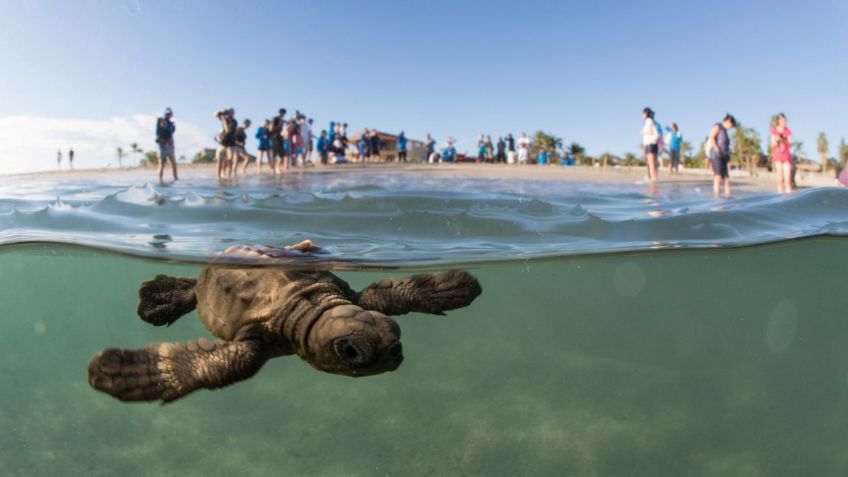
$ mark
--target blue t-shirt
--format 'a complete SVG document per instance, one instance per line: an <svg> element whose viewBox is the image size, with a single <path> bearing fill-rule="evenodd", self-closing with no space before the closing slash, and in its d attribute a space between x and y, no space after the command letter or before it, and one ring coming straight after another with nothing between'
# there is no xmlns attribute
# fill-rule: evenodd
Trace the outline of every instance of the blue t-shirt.
<svg viewBox="0 0 848 477"><path fill-rule="evenodd" d="M328 139L325 137L319 137L316 147L320 155L321 154L326 154L328 149Z"/></svg>
<svg viewBox="0 0 848 477"><path fill-rule="evenodd" d="M456 152L455 148L453 147L448 147L443 150L442 155L442 159L447 162L453 162L455 158Z"/></svg>
<svg viewBox="0 0 848 477"><path fill-rule="evenodd" d="M406 151L407 143L407 138L404 136L399 136L397 142L398 151Z"/></svg>
<svg viewBox="0 0 848 477"><path fill-rule="evenodd" d="M537 161L538 163L543 165L547 164L547 159L548 155L547 151L541 151L537 156Z"/></svg>
<svg viewBox="0 0 848 477"><path fill-rule="evenodd" d="M668 142L667 146L670 150L679 151L681 146L682 139L682 135L679 131L676 133L671 130L672 129L667 127L665 130L669 135L670 139Z"/></svg>
<svg viewBox="0 0 848 477"><path fill-rule="evenodd" d="M262 150L266 150L270 148L268 136L268 131L265 127L261 127L257 129L255 136L258 141L259 145L258 144L258 149Z"/></svg>

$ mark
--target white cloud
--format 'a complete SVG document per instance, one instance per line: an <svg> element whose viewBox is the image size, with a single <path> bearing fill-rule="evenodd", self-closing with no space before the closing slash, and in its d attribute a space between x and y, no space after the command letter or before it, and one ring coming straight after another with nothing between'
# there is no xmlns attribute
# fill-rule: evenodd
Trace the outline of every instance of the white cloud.
<svg viewBox="0 0 848 477"><path fill-rule="evenodd" d="M63 156L63 167L67 167L67 153L71 147L75 152L74 168L118 167L116 148L121 147L127 152L130 143L136 142L144 151L157 150L154 137L156 117L152 115L137 114L129 116L98 120L20 116L0 116L0 174L50 170L57 170L57 151L61 149ZM212 135L193 124L176 121L175 145L177 157L184 155L190 159L200 148L213 146ZM137 165L139 157L124 157L123 166Z"/></svg>

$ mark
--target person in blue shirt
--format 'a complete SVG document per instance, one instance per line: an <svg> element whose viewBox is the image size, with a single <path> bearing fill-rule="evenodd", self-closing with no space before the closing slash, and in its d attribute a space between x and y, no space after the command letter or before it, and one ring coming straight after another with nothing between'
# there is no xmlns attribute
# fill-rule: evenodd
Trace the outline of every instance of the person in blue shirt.
<svg viewBox="0 0 848 477"><path fill-rule="evenodd" d="M398 137L397 142L398 158L398 162L407 162L407 139L403 131L401 131Z"/></svg>
<svg viewBox="0 0 848 477"><path fill-rule="evenodd" d="M356 143L358 154L359 161L362 162L366 160L366 144L368 140L364 132L357 141Z"/></svg>
<svg viewBox="0 0 848 477"><path fill-rule="evenodd" d="M540 165L547 165L548 154L546 150L542 149L537 155L537 163Z"/></svg>
<svg viewBox="0 0 848 477"><path fill-rule="evenodd" d="M456 157L456 150L453 146L453 141L449 139L445 147L442 152L442 159L441 157L442 162L454 162Z"/></svg>
<svg viewBox="0 0 848 477"><path fill-rule="evenodd" d="M666 141L666 146L669 152L670 160L670 174L679 174L680 153L682 140L682 135L679 131L678 126L673 121L670 126L665 128L667 140Z"/></svg>
<svg viewBox="0 0 848 477"><path fill-rule="evenodd" d="M326 130L322 130L318 140L316 146L320 159L322 165L326 165L328 161L328 153L330 144L328 139Z"/></svg>
<svg viewBox="0 0 848 477"><path fill-rule="evenodd" d="M177 173L177 168L175 156L174 137L175 125L172 119L173 114L171 108L166 108L165 113L162 117L157 119L156 134L156 142L159 146L158 165L158 174L159 182L163 183L163 172L165 163L170 162L174 181L178 180Z"/></svg>
<svg viewBox="0 0 848 477"><path fill-rule="evenodd" d="M262 159L265 155L270 167L271 163L270 151L271 147L270 134L272 124L271 120L266 119L261 127L258 128L255 134L255 137L258 141L258 150L256 162L257 164L257 174L261 174L262 163Z"/></svg>

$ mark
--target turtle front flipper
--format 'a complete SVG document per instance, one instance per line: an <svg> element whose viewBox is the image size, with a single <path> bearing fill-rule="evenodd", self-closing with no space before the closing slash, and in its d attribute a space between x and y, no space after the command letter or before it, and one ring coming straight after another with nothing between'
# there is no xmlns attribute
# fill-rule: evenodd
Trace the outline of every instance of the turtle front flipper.
<svg viewBox="0 0 848 477"><path fill-rule="evenodd" d="M196 279L161 275L157 275L154 279L144 282L139 289L139 296L138 315L142 320L155 326L167 325L169 326L179 318L195 309L197 302L195 292Z"/></svg>
<svg viewBox="0 0 848 477"><path fill-rule="evenodd" d="M353 297L353 301L364 309L377 311L390 315L398 315L414 312L442 315L444 311L451 310L467 306L483 292L477 279L466 271L454 270L445 272L422 274L395 279L387 279L370 285Z"/></svg>
<svg viewBox="0 0 848 477"><path fill-rule="evenodd" d="M250 377L256 373L270 356L266 351L266 345L261 340L221 341L212 342L205 339L185 343L154 343L137 350L117 349L107 349L97 354L88 365L88 380L92 387L123 401L159 401L168 402L180 398L195 390L203 388L210 389L219 388Z"/></svg>

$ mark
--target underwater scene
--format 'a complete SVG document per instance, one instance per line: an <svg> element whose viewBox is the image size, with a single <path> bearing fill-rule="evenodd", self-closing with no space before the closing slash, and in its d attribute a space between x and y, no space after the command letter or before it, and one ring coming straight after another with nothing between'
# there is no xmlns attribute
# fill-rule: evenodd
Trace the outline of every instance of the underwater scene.
<svg viewBox="0 0 848 477"><path fill-rule="evenodd" d="M1 428L0 475L500 475L845 475L848 471L848 323L845 319L848 284L840 267L848 261L848 190L831 188L809 189L784 197L739 186L730 200L713 200L709 182L668 184L647 193L644 185L339 171L332 173L292 173L280 179L234 181L221 187L210 174L188 174L175 185L143 185L131 172L97 180L32 176L0 178L0 291L5 316L0 321ZM149 344L215 339L193 310L169 326L152 326L138 318L139 286L159 274L197 279L207 266L286 273L318 270L345 280L355 292L383 279L461 269L476 277L481 293L459 306L393 316L402 333L403 362L384 373L354 379L318 369L299 355L269 359L254 375L217 390L200 389L165 404L122 402L90 384L87 368L94 357L107 348L142 349ZM314 253L219 254L230 247L248 244L281 247L310 239L322 247Z"/></svg>

